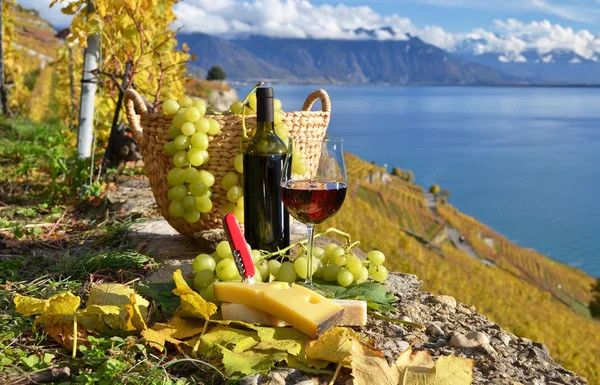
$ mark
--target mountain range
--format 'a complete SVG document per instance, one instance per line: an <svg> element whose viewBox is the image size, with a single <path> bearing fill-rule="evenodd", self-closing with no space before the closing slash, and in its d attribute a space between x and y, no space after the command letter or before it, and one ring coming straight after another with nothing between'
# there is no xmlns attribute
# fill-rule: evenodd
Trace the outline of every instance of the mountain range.
<svg viewBox="0 0 600 385"><path fill-rule="evenodd" d="M232 80L269 79L273 81L323 83L416 85L438 84L443 85L461 85L594 84L600 84L600 64L595 57L588 59L567 50L556 50L542 54L534 50L523 51L516 59L500 53L489 52L481 54L474 48L478 41L466 42L454 52L449 52L407 34L404 39L376 40L379 31L359 29L354 31L357 40L278 38L258 36L249 36L242 38L226 39L201 33L179 33L178 38L181 43L186 43L196 58L191 64L195 68L206 70L215 64L221 66Z"/></svg>

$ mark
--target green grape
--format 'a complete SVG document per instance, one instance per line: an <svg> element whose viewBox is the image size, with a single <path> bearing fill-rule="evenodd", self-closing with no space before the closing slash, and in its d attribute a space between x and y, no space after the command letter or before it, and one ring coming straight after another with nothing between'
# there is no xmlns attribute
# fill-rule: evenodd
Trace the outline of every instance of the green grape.
<svg viewBox="0 0 600 385"><path fill-rule="evenodd" d="M333 260L335 264L339 266L343 266L346 265L347 259L348 258L344 255L339 255L337 256L336 256L334 260Z"/></svg>
<svg viewBox="0 0 600 385"><path fill-rule="evenodd" d="M242 187L236 185L230 188L227 193L227 198L230 201L228 202L237 203L238 199L243 196L243 191Z"/></svg>
<svg viewBox="0 0 600 385"><path fill-rule="evenodd" d="M194 123L196 130L197 133L200 133L205 134L209 132L210 126L209 120L206 118L201 118L196 122Z"/></svg>
<svg viewBox="0 0 600 385"><path fill-rule="evenodd" d="M254 282L263 282L263 278L261 272L257 269L255 269Z"/></svg>
<svg viewBox="0 0 600 385"><path fill-rule="evenodd" d="M263 280L266 280L269 276L269 271L267 263L267 261L263 259L257 262L259 263L255 263L255 269L259 271L260 271L261 275L263 278Z"/></svg>
<svg viewBox="0 0 600 385"><path fill-rule="evenodd" d="M237 207L243 209L244 209L244 197L242 196L238 199L237 203Z"/></svg>
<svg viewBox="0 0 600 385"><path fill-rule="evenodd" d="M189 190L193 196L198 197L202 197L206 195L208 191L208 187L205 183L201 182L194 182L189 186Z"/></svg>
<svg viewBox="0 0 600 385"><path fill-rule="evenodd" d="M241 114L242 112L243 107L243 103L240 101L235 101L230 107L230 112L233 114Z"/></svg>
<svg viewBox="0 0 600 385"><path fill-rule="evenodd" d="M288 137L289 137L289 131L286 130L278 127L277 125L275 128L275 132L278 137L283 141L286 142Z"/></svg>
<svg viewBox="0 0 600 385"><path fill-rule="evenodd" d="M280 267L277 274L277 281L284 282L293 283L296 279L296 273L294 268L294 264L291 262L284 262Z"/></svg>
<svg viewBox="0 0 600 385"><path fill-rule="evenodd" d="M191 195L186 195L182 201L184 208L189 209L195 209L196 203L196 199L195 197Z"/></svg>
<svg viewBox="0 0 600 385"><path fill-rule="evenodd" d="M220 306L221 302L216 300L214 293L214 283L212 283L203 289L199 293L203 299L209 302L215 303L216 304Z"/></svg>
<svg viewBox="0 0 600 385"><path fill-rule="evenodd" d="M307 265L308 265L306 257L299 257L295 259L294 264L294 268L296 273L300 278L305 279L306 279L307 275Z"/></svg>
<svg viewBox="0 0 600 385"><path fill-rule="evenodd" d="M211 256L207 254L199 254L194 260L192 266L193 270L195 273L205 270L215 271L216 263L212 256Z"/></svg>
<svg viewBox="0 0 600 385"><path fill-rule="evenodd" d="M344 256L345 252L343 248L337 245L333 244L330 244L325 247L325 252L329 259L333 261L334 260L339 256ZM333 245L333 247L330 246Z"/></svg>
<svg viewBox="0 0 600 385"><path fill-rule="evenodd" d="M369 275L368 269L366 267L362 266L360 271L358 275L354 275L359 277L356 279L359 280L362 282L366 281L368 279Z"/></svg>
<svg viewBox="0 0 600 385"><path fill-rule="evenodd" d="M222 281L231 281L236 278L236 275L239 275L235 263L232 259L223 259L217 264L215 269L217 277Z"/></svg>
<svg viewBox="0 0 600 385"><path fill-rule="evenodd" d="M174 217L181 217L185 214L185 209L181 201L177 200L171 202L169 208L169 214Z"/></svg>
<svg viewBox="0 0 600 385"><path fill-rule="evenodd" d="M313 247L313 257L320 259L323 258L323 257L325 253L324 249L319 247Z"/></svg>
<svg viewBox="0 0 600 385"><path fill-rule="evenodd" d="M176 167L181 168L186 166L189 164L187 152L185 150L181 150L177 152L176 152L174 156L173 157L173 163ZM185 179L185 174L184 177Z"/></svg>
<svg viewBox="0 0 600 385"><path fill-rule="evenodd" d="M190 138L187 136L182 134L182 135L177 136L174 140L174 144L176 149L179 150L184 150L188 148L190 144Z"/></svg>
<svg viewBox="0 0 600 385"><path fill-rule="evenodd" d="M177 114L178 111L180 106L179 105L176 100L167 100L163 103L162 108L162 110L164 114L173 115Z"/></svg>
<svg viewBox="0 0 600 385"><path fill-rule="evenodd" d="M176 128L176 129L180 129L185 122L186 122L184 112L180 111L173 117L172 124L172 126Z"/></svg>
<svg viewBox="0 0 600 385"><path fill-rule="evenodd" d="M355 276L359 276L361 272L363 267L362 265L362 261L356 256L352 254L350 254L346 259L346 268Z"/></svg>
<svg viewBox="0 0 600 385"><path fill-rule="evenodd" d="M312 261L316 263L316 268L313 267L313 277L320 278L324 277L323 276L323 269L324 267L321 260L316 258Z"/></svg>
<svg viewBox="0 0 600 385"><path fill-rule="evenodd" d="M208 119L209 121L210 127L208 131L208 134L214 136L218 134L221 130L221 126L220 126L219 122L213 119Z"/></svg>
<svg viewBox="0 0 600 385"><path fill-rule="evenodd" d="M227 191L238 184L239 178L237 174L233 172L228 172L228 173L224 175L221 181L221 187L226 191Z"/></svg>
<svg viewBox="0 0 600 385"><path fill-rule="evenodd" d="M181 127L181 133L184 135L189 136L193 135L196 131L195 125L194 124L190 122L185 122Z"/></svg>
<svg viewBox="0 0 600 385"><path fill-rule="evenodd" d="M350 285L354 280L354 276L353 275L349 270L345 268L341 268L337 275L337 281L340 286L346 287Z"/></svg>
<svg viewBox="0 0 600 385"><path fill-rule="evenodd" d="M193 123L199 120L201 116L200 111L196 108L192 106L191 106L186 109L186 110L184 114L187 121L187 122L191 122Z"/></svg>
<svg viewBox="0 0 600 385"><path fill-rule="evenodd" d="M277 111L281 110L282 106L282 104L280 100L278 99L274 99L273 102L273 106L275 111Z"/></svg>
<svg viewBox="0 0 600 385"><path fill-rule="evenodd" d="M164 146L163 151L165 155L170 156L172 157L177 151L177 150L173 141L168 141Z"/></svg>
<svg viewBox="0 0 600 385"><path fill-rule="evenodd" d="M383 283L387 278L388 274L388 270L382 265L376 265L374 269L369 268L369 272L375 281Z"/></svg>
<svg viewBox="0 0 600 385"><path fill-rule="evenodd" d="M256 112L252 109L247 106L246 108L245 115L248 116L252 115L256 115Z"/></svg>
<svg viewBox="0 0 600 385"><path fill-rule="evenodd" d="M197 223L200 218L200 212L194 208L195 209L188 210L184 213L183 218L189 223Z"/></svg>
<svg viewBox="0 0 600 385"><path fill-rule="evenodd" d="M269 275L274 275L272 276L277 277L278 272L281 266L281 264L279 261L275 260L269 260L267 263L268 271Z"/></svg>
<svg viewBox="0 0 600 385"><path fill-rule="evenodd" d="M375 250L371 250L367 255L367 259L372 263L376 265L382 265L385 261L385 256L381 251Z"/></svg>
<svg viewBox="0 0 600 385"><path fill-rule="evenodd" d="M330 264L332 265L325 266L322 271L322 275L325 280L329 282L335 281L337 278L338 272L340 271L341 267L335 264Z"/></svg>
<svg viewBox="0 0 600 385"><path fill-rule="evenodd" d="M296 174L297 175L303 175L307 173L308 172L308 168L304 162L300 161L296 162L292 161L292 173Z"/></svg>
<svg viewBox="0 0 600 385"><path fill-rule="evenodd" d="M202 150L202 151L204 158L204 163L208 163L210 158L209 154L207 150Z"/></svg>
<svg viewBox="0 0 600 385"><path fill-rule="evenodd" d="M281 122L282 122L281 113L279 111L275 110L273 115L274 119L274 122L277 124Z"/></svg>
<svg viewBox="0 0 600 385"><path fill-rule="evenodd" d="M244 210L236 206L233 210L233 212L235 216L239 223L243 224L245 221Z"/></svg>
<svg viewBox="0 0 600 385"><path fill-rule="evenodd" d="M199 177L200 181L207 185L209 187L213 186L215 182L215 178L214 175L209 172L205 170L200 170L199 173Z"/></svg>
<svg viewBox="0 0 600 385"><path fill-rule="evenodd" d="M186 108L192 105L193 101L192 100L189 96L183 96L179 101L179 105Z"/></svg>
<svg viewBox="0 0 600 385"><path fill-rule="evenodd" d="M210 198L206 196L202 196L200 197L196 197L196 208L199 212L203 213L207 213L211 211L212 209L212 202Z"/></svg>
<svg viewBox="0 0 600 385"><path fill-rule="evenodd" d="M199 177L199 175L198 170L192 167L185 169L185 175L187 184L188 183L193 183L197 181Z"/></svg>
<svg viewBox="0 0 600 385"><path fill-rule="evenodd" d="M171 125L168 130L167 132L167 136L171 139L175 139L177 136L181 135L181 129L175 126L176 125Z"/></svg>
<svg viewBox="0 0 600 385"><path fill-rule="evenodd" d="M197 98L193 98L192 106L198 110L200 114L200 116L203 116L206 112L206 106L205 102L201 99Z"/></svg>
<svg viewBox="0 0 600 385"><path fill-rule="evenodd" d="M222 241L217 245L216 250L217 253L220 258L226 258L232 252L231 249L230 245L228 241Z"/></svg>
<svg viewBox="0 0 600 385"><path fill-rule="evenodd" d="M236 171L241 174L243 173L243 155L241 152L234 157L234 166Z"/></svg>
<svg viewBox="0 0 600 385"><path fill-rule="evenodd" d="M190 163L194 166L200 166L204 163L205 159L203 152L201 150L194 148L193 148L188 151L187 156L188 159Z"/></svg>
<svg viewBox="0 0 600 385"><path fill-rule="evenodd" d="M173 168L168 172L167 179L168 183L173 186L179 185L184 183L185 181L185 170L182 168Z"/></svg>
<svg viewBox="0 0 600 385"><path fill-rule="evenodd" d="M252 249L251 252L252 258L255 265L260 261L263 259L262 255L259 250Z"/></svg>
<svg viewBox="0 0 600 385"><path fill-rule="evenodd" d="M209 144L209 140L207 135L202 133L194 133L191 137L191 144L193 148L196 148L200 150L205 150L208 148Z"/></svg>
<svg viewBox="0 0 600 385"><path fill-rule="evenodd" d="M217 252L216 251L211 254L210 254L213 259L214 259L216 264L222 260L223 259L219 257Z"/></svg>
<svg viewBox="0 0 600 385"><path fill-rule="evenodd" d="M249 95L248 99L248 103L251 109L255 111L256 111L257 107L257 97L255 93L253 93Z"/></svg>
<svg viewBox="0 0 600 385"><path fill-rule="evenodd" d="M215 279L214 272L209 270L203 270L205 271L196 272L194 279L194 287L196 291L200 291L215 281Z"/></svg>
<svg viewBox="0 0 600 385"><path fill-rule="evenodd" d="M230 202L227 202L223 207L223 213L233 213L235 214L236 205Z"/></svg>
<svg viewBox="0 0 600 385"><path fill-rule="evenodd" d="M178 185L173 187L168 190L168 198L170 201L181 200L186 197L186 196L188 192L188 188L184 185Z"/></svg>

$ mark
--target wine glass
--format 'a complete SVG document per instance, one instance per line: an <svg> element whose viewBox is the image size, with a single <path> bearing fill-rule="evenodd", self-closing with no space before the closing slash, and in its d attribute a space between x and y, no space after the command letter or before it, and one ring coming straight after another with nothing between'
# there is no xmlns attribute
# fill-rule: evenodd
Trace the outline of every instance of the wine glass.
<svg viewBox="0 0 600 385"><path fill-rule="evenodd" d="M323 139L297 138L290 138L288 152L282 172L281 183L282 199L289 213L298 221L306 224L308 236L307 265L307 271L305 286L314 289L312 281L313 269L313 246L314 226L328 219L338 212L345 198L347 189L347 178L343 154L343 142L341 138L327 137Z"/></svg>

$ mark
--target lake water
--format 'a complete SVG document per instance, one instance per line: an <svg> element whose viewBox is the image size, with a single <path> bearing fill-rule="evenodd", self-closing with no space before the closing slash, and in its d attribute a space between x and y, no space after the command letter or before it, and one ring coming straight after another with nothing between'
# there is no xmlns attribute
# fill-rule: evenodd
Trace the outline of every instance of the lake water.
<svg viewBox="0 0 600 385"><path fill-rule="evenodd" d="M332 116L328 134L345 138L345 150L380 165L412 170L415 174L417 183L427 188L435 183L451 191L450 202L464 212L475 217L519 245L533 248L553 258L580 268L594 276L600 276L600 205L598 201L600 190L600 88L381 87L375 86L339 86L325 85L332 101ZM304 99L317 86L311 85L276 85L275 95L282 100L284 110L300 110ZM250 87L242 87L238 92L243 97Z"/></svg>

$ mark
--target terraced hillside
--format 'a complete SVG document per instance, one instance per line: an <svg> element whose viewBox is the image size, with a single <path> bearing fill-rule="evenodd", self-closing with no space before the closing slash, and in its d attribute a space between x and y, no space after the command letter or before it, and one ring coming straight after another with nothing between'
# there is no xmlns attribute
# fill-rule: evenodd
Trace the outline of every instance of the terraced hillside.
<svg viewBox="0 0 600 385"><path fill-rule="evenodd" d="M582 298L589 295L584 286L592 279L582 272L550 261L543 256L529 253L496 234L493 243L502 249L516 250L514 254L496 252L487 244L484 237L493 234L492 230L476 222L481 232L481 239L474 233L465 232L478 253L488 248L489 254L482 254L496 262L498 266L488 266L445 243L440 247L435 247L403 230L398 218L385 209L390 205L392 192L409 190L418 198L419 186L406 186L394 178L387 184L388 192L375 190L374 185L369 189L364 179L371 172L380 172L377 167L350 155L347 159L350 190L347 199L339 213L322 227L334 226L350 232L353 238L361 241L365 249L376 248L382 250L388 257L386 264L390 270L416 274L423 281L425 289L437 293L452 295L462 302L474 305L481 312L513 333L546 344L554 357L565 367L587 377L590 384L600 384L600 339L593 337L600 335L600 323L578 313L557 299L550 290L527 278L523 271L530 271L536 263L545 268L548 285L557 284L552 280L560 278L564 289ZM397 197L396 203L423 221L418 213L419 202L411 202L405 205L403 199ZM375 194L380 200L370 200ZM527 258L534 255L534 263Z"/></svg>
<svg viewBox="0 0 600 385"><path fill-rule="evenodd" d="M452 226L459 229L473 247L477 253L494 262L499 266L509 271L518 277L552 293L556 298L579 311L587 313L586 305L591 299L590 287L594 283L594 279L580 270L562 264L538 253L534 250L521 247L510 242L504 237L471 217L461 213L455 208L449 205L438 205L437 211Z"/></svg>

